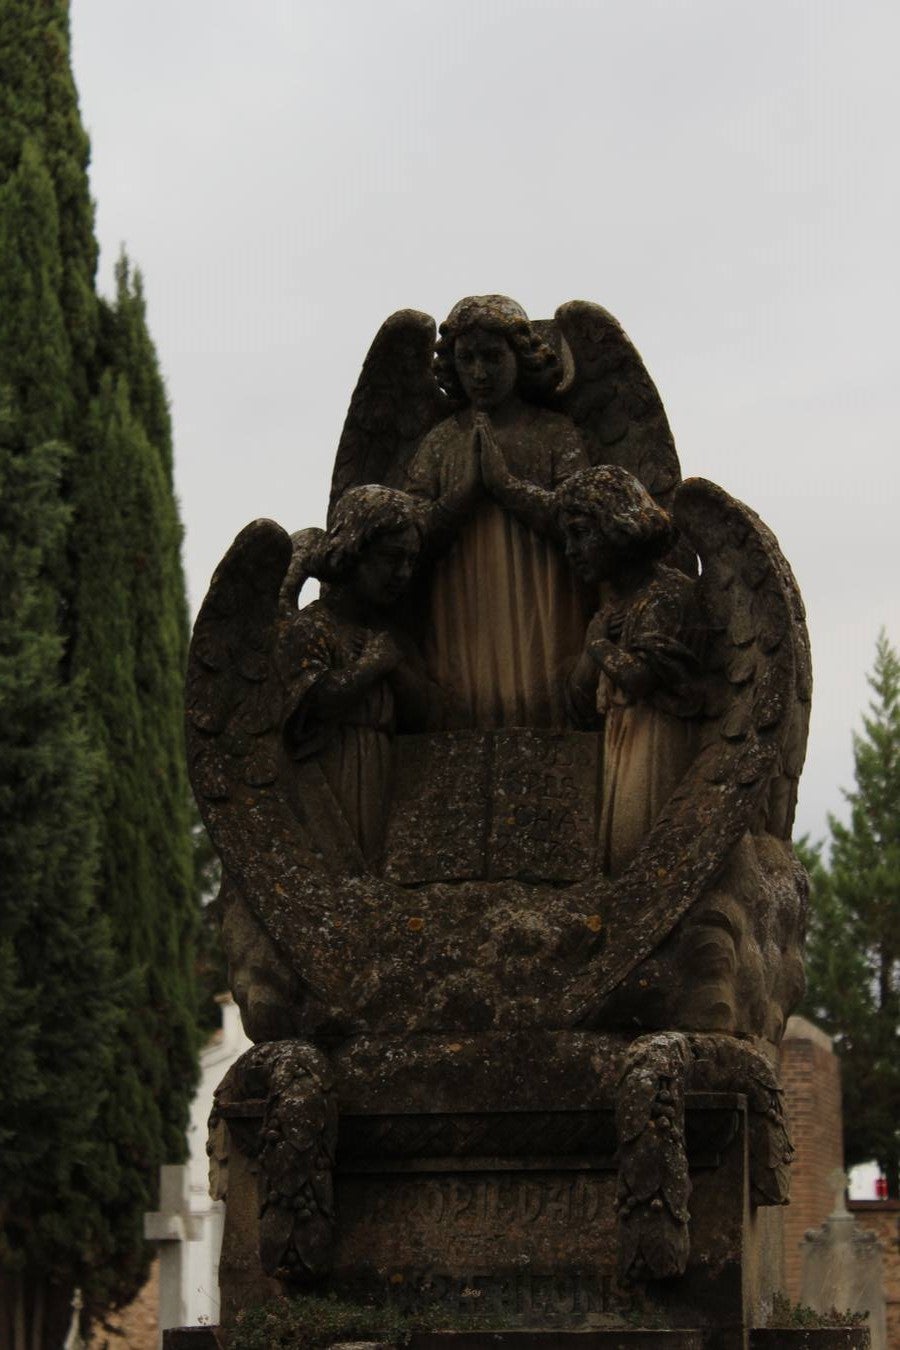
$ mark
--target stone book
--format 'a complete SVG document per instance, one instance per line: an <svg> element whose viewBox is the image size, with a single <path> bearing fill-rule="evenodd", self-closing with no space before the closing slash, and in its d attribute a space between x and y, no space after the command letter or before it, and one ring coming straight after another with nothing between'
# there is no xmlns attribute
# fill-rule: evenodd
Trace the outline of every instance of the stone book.
<svg viewBox="0 0 900 1350"><path fill-rule="evenodd" d="M526 882L572 883L589 876L596 854L600 764L599 739L595 733L516 728L492 732L464 731L403 736L396 738L394 786L385 849L384 876L398 885L413 885L436 881L517 879Z"/></svg>

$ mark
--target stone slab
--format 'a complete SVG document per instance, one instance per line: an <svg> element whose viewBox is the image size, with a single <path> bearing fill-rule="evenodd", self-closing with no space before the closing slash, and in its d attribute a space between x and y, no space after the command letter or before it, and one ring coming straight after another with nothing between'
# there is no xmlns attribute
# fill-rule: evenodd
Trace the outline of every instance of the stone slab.
<svg viewBox="0 0 900 1350"><path fill-rule="evenodd" d="M755 1329L750 1334L750 1350L869 1350L870 1338L868 1329L863 1327L846 1328L798 1329L770 1328Z"/></svg>
<svg viewBox="0 0 900 1350"><path fill-rule="evenodd" d="M702 1350L704 1346L704 1334L698 1330L669 1330L627 1328L614 1330L581 1332L536 1331L415 1333L410 1339L410 1350L619 1350Z"/></svg>
<svg viewBox="0 0 900 1350"><path fill-rule="evenodd" d="M624 1328L615 1330L579 1332L551 1331L456 1332L414 1333L410 1340L408 1350L620 1350L708 1350L709 1337L699 1329L662 1330L656 1329ZM754 1329L750 1334L750 1350L869 1350L869 1332L863 1328L803 1329ZM222 1350L214 1327L189 1327L169 1330L163 1333L163 1350Z"/></svg>
<svg viewBox="0 0 900 1350"><path fill-rule="evenodd" d="M163 1332L162 1341L163 1350L221 1350L222 1344L217 1335L218 1328L203 1326L199 1327L186 1327L169 1329Z"/></svg>
<svg viewBox="0 0 900 1350"><path fill-rule="evenodd" d="M437 1302L455 1319L484 1315L514 1328L605 1331L612 1318L627 1323L634 1312L632 1296L619 1286L617 1277L615 1132L612 1111L599 1110L437 1113L342 1117L335 1177L337 1240L332 1287L349 1299L389 1300L415 1310ZM655 1318L687 1331L700 1324L744 1325L748 1298L745 1276L746 1148L744 1099L726 1094L699 1094L688 1099L687 1134L692 1183L692 1260L684 1280L662 1283L647 1296Z"/></svg>
<svg viewBox="0 0 900 1350"><path fill-rule="evenodd" d="M519 728L490 734L471 731L401 736L396 738L394 784L385 849L385 877L401 886L481 879L568 883L587 878L595 858L599 791L599 739L596 734Z"/></svg>

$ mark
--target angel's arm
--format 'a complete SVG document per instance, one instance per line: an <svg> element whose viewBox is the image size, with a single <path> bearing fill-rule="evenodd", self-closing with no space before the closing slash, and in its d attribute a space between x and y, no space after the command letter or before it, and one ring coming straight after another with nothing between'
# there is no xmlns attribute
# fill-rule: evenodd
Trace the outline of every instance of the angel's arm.
<svg viewBox="0 0 900 1350"><path fill-rule="evenodd" d="M585 644L568 680L568 700L573 719L577 725L589 728L597 723L597 690L601 670L591 653L591 648L605 637L606 627L602 610L590 622L585 637Z"/></svg>
<svg viewBox="0 0 900 1350"><path fill-rule="evenodd" d="M538 534L550 535L561 542L554 506L554 494L539 485L517 477L510 471L489 421L483 414L475 420L475 431L480 440L482 473L485 485L495 500Z"/></svg>
<svg viewBox="0 0 900 1350"><path fill-rule="evenodd" d="M601 671L631 699L636 701L648 697L655 689L658 683L650 666L642 656L622 649L607 637L594 639L586 648L586 653L596 669Z"/></svg>
<svg viewBox="0 0 900 1350"><path fill-rule="evenodd" d="M287 690L287 703L284 720L284 737L289 750L296 755L304 755L316 740L310 729L311 724L320 732L322 723L338 723L355 707L371 685L388 674L401 655L387 634L371 634L358 656L345 665L335 666L335 655L324 626L318 619L301 612L281 642L279 660Z"/></svg>
<svg viewBox="0 0 900 1350"><path fill-rule="evenodd" d="M400 659L400 651L388 633L377 633L369 636L358 658L344 668L324 670L310 689L307 706L312 713L323 719L338 720L355 706L370 686L393 671Z"/></svg>
<svg viewBox="0 0 900 1350"><path fill-rule="evenodd" d="M398 641L402 658L390 673L389 680L396 699L398 728L402 731L411 732L432 729L443 724L446 701L442 690L428 675L420 652L411 639L399 634Z"/></svg>
<svg viewBox="0 0 900 1350"><path fill-rule="evenodd" d="M615 642L608 632L592 635L589 628L585 649L596 666L632 700L643 700L659 690L677 688L696 668L696 658L684 641L686 602L690 584L682 575L665 568L654 584L651 594L637 601L627 641ZM617 623L607 625L614 628L623 622L622 616L616 616Z"/></svg>
<svg viewBox="0 0 900 1350"><path fill-rule="evenodd" d="M477 438L473 435L461 446L458 438L466 434L442 424L426 437L416 454L407 472L406 490L412 496L422 501L425 538L430 551L438 550L449 543L469 514L481 491L481 473Z"/></svg>

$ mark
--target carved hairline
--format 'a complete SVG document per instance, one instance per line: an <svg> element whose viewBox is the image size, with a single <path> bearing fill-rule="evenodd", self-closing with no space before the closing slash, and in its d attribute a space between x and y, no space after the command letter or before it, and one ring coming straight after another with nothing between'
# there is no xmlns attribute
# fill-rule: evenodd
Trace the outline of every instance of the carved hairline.
<svg viewBox="0 0 900 1350"><path fill-rule="evenodd" d="M329 529L322 550L323 566L333 580L345 577L364 549L382 535L400 532L411 525L415 527L421 545L424 541L425 531L422 506L412 496L397 489L375 484L350 488L338 502L335 521Z"/></svg>
<svg viewBox="0 0 900 1350"><path fill-rule="evenodd" d="M435 373L439 384L450 396L459 397L462 392L455 369L454 344L463 333L479 327L502 335L508 342L516 358L518 378L545 393L556 392L564 381L564 368L553 348L538 335L524 310L514 301L502 296L468 297L456 304L439 328L439 335L435 348Z"/></svg>
<svg viewBox="0 0 900 1350"><path fill-rule="evenodd" d="M652 544L658 544L660 553L666 551L676 535L676 527L670 515L655 501L639 479L620 466L602 465L576 472L556 490L555 514L559 522L565 511L577 511L598 520L603 534L618 546L633 547L642 552ZM626 494L630 494L640 513L625 509L621 499Z"/></svg>

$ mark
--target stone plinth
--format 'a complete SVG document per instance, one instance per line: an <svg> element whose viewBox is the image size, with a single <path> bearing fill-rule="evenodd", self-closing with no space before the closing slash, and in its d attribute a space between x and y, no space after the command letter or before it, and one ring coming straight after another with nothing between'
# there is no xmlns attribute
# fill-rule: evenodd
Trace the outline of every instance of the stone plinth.
<svg viewBox="0 0 900 1350"><path fill-rule="evenodd" d="M714 1350L722 1343L715 1332L699 1330L664 1330L634 1327L610 1331L567 1332L561 1331L475 1332L442 1332L413 1334L408 1343L408 1350ZM749 1333L749 1350L870 1350L869 1331L864 1328L827 1328L814 1330L798 1329L758 1329ZM183 1328L165 1332L162 1350L222 1350L215 1328ZM335 1345L332 1350L391 1350L382 1342L355 1342Z"/></svg>
<svg viewBox="0 0 900 1350"><path fill-rule="evenodd" d="M338 1240L331 1286L347 1297L392 1300L414 1309L437 1303L463 1322L474 1314L501 1319L511 1327L594 1328L634 1315L634 1298L619 1285L616 1270L616 1142L611 1109L359 1116L342 1119L336 1179ZM768 1273L760 1264L760 1222L746 1202L746 1113L743 1098L721 1094L693 1094L689 1102L687 1133L692 1185L691 1210L692 1259L683 1281L659 1281L647 1288L646 1306L673 1326L691 1327L708 1320L740 1327L759 1298Z"/></svg>
<svg viewBox="0 0 900 1350"><path fill-rule="evenodd" d="M721 1350L747 1346L748 1329L763 1322L781 1278L780 1210L750 1205L747 1100L741 1093L691 1091L686 1096L686 1139L690 1178L690 1258L683 1278L647 1281L638 1297L617 1274L617 1145L614 1092L628 1038L551 1032L537 1037L424 1038L411 1046L363 1039L335 1050L331 1058L340 1105L334 1185L336 1218L333 1269L326 1286L340 1297L420 1309L436 1304L464 1329L467 1318L486 1317L511 1331L628 1333L646 1312L649 1325L684 1334L669 1344L693 1344L689 1337L707 1331ZM258 1195L249 1139L261 1128L263 1103L243 1102L232 1119L223 1111L228 1135L228 1203L222 1274L228 1319L246 1302L271 1295L273 1285L258 1268Z"/></svg>

